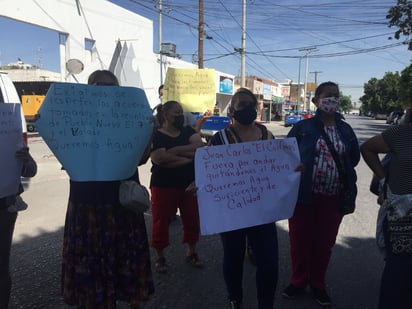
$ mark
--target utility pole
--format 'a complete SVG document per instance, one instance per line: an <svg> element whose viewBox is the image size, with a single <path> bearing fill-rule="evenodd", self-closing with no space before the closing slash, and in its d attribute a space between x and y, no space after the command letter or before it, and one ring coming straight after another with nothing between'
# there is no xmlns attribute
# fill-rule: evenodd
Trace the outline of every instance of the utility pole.
<svg viewBox="0 0 412 309"><path fill-rule="evenodd" d="M300 90L301 74L301 63L302 57L299 57L299 66L298 77L297 94L297 102L296 111L298 111L300 107Z"/></svg>
<svg viewBox="0 0 412 309"><path fill-rule="evenodd" d="M320 71L312 71L314 72L310 72L310 73L315 75L315 89L317 86L317 75L324 72Z"/></svg>
<svg viewBox="0 0 412 309"><path fill-rule="evenodd" d="M199 0L199 17L198 36L198 68L200 69L204 68L203 58L204 58L204 31L204 4L203 0Z"/></svg>
<svg viewBox="0 0 412 309"><path fill-rule="evenodd" d="M304 103L306 103L307 90L308 72L308 65L309 57L310 52L318 51L319 50L315 47L308 47L304 48L298 50L300 51L304 51L305 52L306 60L305 80L304 91ZM306 109L309 109L309 104L306 104Z"/></svg>
<svg viewBox="0 0 412 309"><path fill-rule="evenodd" d="M241 87L245 87L245 70L246 62L245 58L246 50L246 0L242 0L242 27L241 46L241 51L240 49L241 55Z"/></svg>
<svg viewBox="0 0 412 309"><path fill-rule="evenodd" d="M158 4L159 10L159 16L158 35L158 46L160 65L160 84L163 84L163 66L162 47L162 0L159 0L159 6Z"/></svg>

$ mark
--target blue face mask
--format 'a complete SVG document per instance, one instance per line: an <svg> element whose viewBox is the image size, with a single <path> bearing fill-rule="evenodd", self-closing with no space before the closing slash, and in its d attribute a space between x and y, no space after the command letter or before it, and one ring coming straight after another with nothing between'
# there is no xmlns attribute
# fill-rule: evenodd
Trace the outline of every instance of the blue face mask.
<svg viewBox="0 0 412 309"><path fill-rule="evenodd" d="M235 110L233 114L233 118L238 122L243 125L248 125L252 123L256 118L257 117L257 113L256 109L252 106L251 105L247 105L246 107L240 110Z"/></svg>

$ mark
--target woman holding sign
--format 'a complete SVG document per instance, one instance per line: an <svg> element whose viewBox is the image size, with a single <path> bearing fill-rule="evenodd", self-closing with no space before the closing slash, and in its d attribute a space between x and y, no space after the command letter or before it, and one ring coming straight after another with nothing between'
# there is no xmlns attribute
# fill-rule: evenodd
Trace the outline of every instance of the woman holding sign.
<svg viewBox="0 0 412 309"><path fill-rule="evenodd" d="M246 247L246 238L251 246L256 265L256 281L258 304L258 309L272 309L274 304L274 297L277 283L278 271L278 250L277 231L275 223L271 223L225 232L220 234L224 252L223 265L223 274L227 289L231 309L241 308L242 298L243 294L242 287L243 264ZM245 88L240 88L233 96L230 107L230 113L233 119L233 125L220 131L213 136L210 142L211 145L219 145L255 141L275 138L269 130L263 125L256 122L258 101L252 92Z"/></svg>
<svg viewBox="0 0 412 309"><path fill-rule="evenodd" d="M78 181L70 180L70 194L65 223L62 262L61 291L65 302L69 305L74 305L80 308L116 308L116 302L120 300L130 303L130 308L135 309L139 307L139 302L146 300L154 291L150 259L150 253L144 217L143 213L136 213L120 205L119 198L119 191L120 181ZM119 86L118 81L114 74L105 70L98 70L89 76L88 84L102 86ZM139 181L137 170L132 180Z"/></svg>
<svg viewBox="0 0 412 309"><path fill-rule="evenodd" d="M290 285L283 291L282 296L288 299L293 299L303 295L308 285L316 301L322 306L331 306L331 300L326 290L325 276L332 251L343 215L351 211L342 209L342 190L343 186L347 187L350 193L345 195L351 199L348 204L354 206L357 191L355 167L360 159L360 154L357 137L349 124L344 121L342 115L338 113L340 92L337 84L330 82L325 82L318 86L312 101L317 107L316 115L312 118L303 120L294 125L287 137L296 137L304 167L299 190L298 201L293 215L289 220L290 249L292 262L292 273Z"/></svg>
<svg viewBox="0 0 412 309"><path fill-rule="evenodd" d="M197 200L193 194L184 190L194 181L194 155L197 148L204 146L200 136L191 126L183 126L184 122L183 108L177 101L169 101L159 106L157 116L160 127L154 134L152 140L152 151L150 156L153 164L150 184L152 201L152 237L151 246L157 251L157 259L155 265L155 270L160 273L167 273L166 259L164 255L164 250L169 244L169 225L179 208L183 226L183 243L188 244L185 261L195 267L203 266L195 250L195 246L199 239L200 227Z"/></svg>

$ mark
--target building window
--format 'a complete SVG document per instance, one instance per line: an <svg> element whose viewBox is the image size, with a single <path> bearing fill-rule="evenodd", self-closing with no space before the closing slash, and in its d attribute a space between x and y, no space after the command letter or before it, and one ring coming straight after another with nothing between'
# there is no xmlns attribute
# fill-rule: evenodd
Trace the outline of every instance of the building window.
<svg viewBox="0 0 412 309"><path fill-rule="evenodd" d="M60 45L64 45L65 47L67 40L68 34L63 33L59 33L59 43Z"/></svg>
<svg viewBox="0 0 412 309"><path fill-rule="evenodd" d="M94 40L85 38L85 42L84 40L85 46L85 50L92 52L95 44L95 41Z"/></svg>

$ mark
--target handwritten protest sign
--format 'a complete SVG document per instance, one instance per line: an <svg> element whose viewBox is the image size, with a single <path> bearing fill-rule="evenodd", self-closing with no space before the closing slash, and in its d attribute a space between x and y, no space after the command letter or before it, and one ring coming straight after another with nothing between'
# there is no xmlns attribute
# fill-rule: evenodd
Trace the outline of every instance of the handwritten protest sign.
<svg viewBox="0 0 412 309"><path fill-rule="evenodd" d="M144 91L137 88L109 86L98 86L64 83L56 83L51 86L39 111L40 117L36 122L37 129L51 150L67 171L71 179L77 181L105 181L125 179L133 175L152 133L152 113L146 97Z"/></svg>
<svg viewBox="0 0 412 309"><path fill-rule="evenodd" d="M22 168L22 162L16 159L15 155L16 151L24 146L22 135L21 106L20 104L0 104L0 176L0 198L16 194L18 190Z"/></svg>
<svg viewBox="0 0 412 309"><path fill-rule="evenodd" d="M218 233L272 222L292 217L297 199L300 177L300 172L293 171L301 163L297 143L295 138L282 139L269 140L205 147L197 149L195 157L195 172L201 229L203 235Z"/></svg>
<svg viewBox="0 0 412 309"><path fill-rule="evenodd" d="M207 110L213 110L216 102L216 90L215 71L212 69L186 69L168 68L163 91L163 97L162 99L163 103L171 100L178 101L182 105L184 112L198 112L203 113Z"/></svg>

